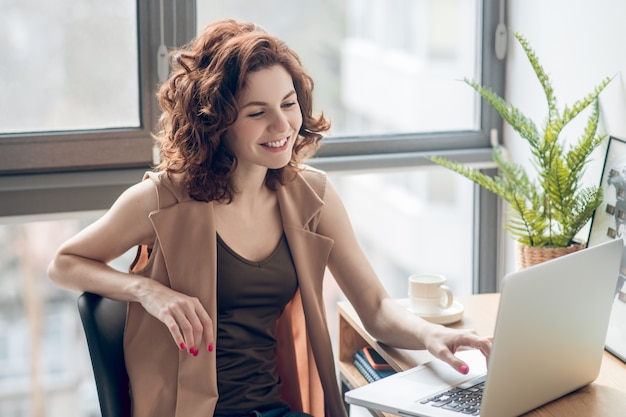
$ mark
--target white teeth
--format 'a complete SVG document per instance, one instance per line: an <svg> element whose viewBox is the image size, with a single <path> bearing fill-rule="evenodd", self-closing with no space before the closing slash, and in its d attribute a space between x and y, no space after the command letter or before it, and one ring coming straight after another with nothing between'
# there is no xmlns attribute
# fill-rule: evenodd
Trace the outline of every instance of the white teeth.
<svg viewBox="0 0 626 417"><path fill-rule="evenodd" d="M287 142L287 138L285 138L278 141L264 143L263 145L268 147L277 148L284 146Z"/></svg>

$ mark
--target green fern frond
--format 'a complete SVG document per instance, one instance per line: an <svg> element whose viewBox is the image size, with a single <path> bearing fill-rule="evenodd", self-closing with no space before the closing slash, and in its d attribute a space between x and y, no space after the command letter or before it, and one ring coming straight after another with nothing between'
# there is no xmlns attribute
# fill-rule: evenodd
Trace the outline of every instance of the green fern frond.
<svg viewBox="0 0 626 417"><path fill-rule="evenodd" d="M598 127L600 114L598 100L596 99L593 104L592 111L589 117L584 131L577 142L573 145L566 155L567 164L572 173L576 173L577 174L583 171L585 165L593 151L606 139L607 135L596 135Z"/></svg>
<svg viewBox="0 0 626 417"><path fill-rule="evenodd" d="M537 186L531 182L526 172L521 165L517 164L505 159L499 148L494 148L493 153L494 160L499 169L500 174L494 178L495 182L502 184L501 188L507 192L508 196L501 196L507 201L511 201L516 195L520 195L525 199L529 200L533 198L533 194Z"/></svg>
<svg viewBox="0 0 626 417"><path fill-rule="evenodd" d="M541 231L545 230L548 224L546 217L540 214L542 213L536 208L541 205L538 201L527 201L520 197L513 200L510 204L509 220L505 226L506 230L511 234L514 239L531 246L544 246L545 237Z"/></svg>
<svg viewBox="0 0 626 417"><path fill-rule="evenodd" d="M574 191L576 191L576 181L572 181L569 170L565 164L559 158L552 162L551 170L545 172L542 179L542 186L548 198L549 204L552 204L551 211L561 212L567 208L567 199L571 197Z"/></svg>
<svg viewBox="0 0 626 417"><path fill-rule="evenodd" d="M494 179L473 168L465 166L460 163L437 156L430 156L425 158L442 166L458 173L476 183L486 189L498 195L502 196L505 194L501 184L497 183Z"/></svg>
<svg viewBox="0 0 626 417"><path fill-rule="evenodd" d="M564 126L567 124L576 117L591 104L596 101L601 92L606 88L613 78L608 77L607 76L599 85L595 87L593 91L584 97L575 102L571 107L572 108L565 106L562 117Z"/></svg>
<svg viewBox="0 0 626 417"><path fill-rule="evenodd" d="M508 105L504 100L490 89L482 86L466 78L464 81L478 93L499 113L501 117L519 133L521 137L529 142L533 147L539 140L539 136L537 128L534 122L519 111L516 107Z"/></svg>
<svg viewBox="0 0 626 417"><path fill-rule="evenodd" d="M575 236L591 219L596 208L599 207L603 200L604 192L603 187L599 186L593 186L591 187L586 187L579 191L573 199L574 204L571 211L570 217L567 222L562 222L566 227L564 228L563 233L571 241Z"/></svg>
<svg viewBox="0 0 626 417"><path fill-rule="evenodd" d="M539 60L534 50L530 46L525 37L520 32L515 32L514 35L522 47L533 69L535 74L541 85L545 95L548 105L548 119L556 119L559 117L556 98L554 92L551 81L545 70L539 62Z"/></svg>

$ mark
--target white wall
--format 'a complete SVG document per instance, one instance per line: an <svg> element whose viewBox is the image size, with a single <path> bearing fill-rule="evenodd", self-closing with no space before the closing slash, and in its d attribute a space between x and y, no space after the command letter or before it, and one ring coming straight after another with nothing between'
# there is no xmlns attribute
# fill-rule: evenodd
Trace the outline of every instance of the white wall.
<svg viewBox="0 0 626 417"><path fill-rule="evenodd" d="M590 92L606 76L617 76L600 96L602 126L603 132L626 139L626 81L621 77L626 77L626 0L615 0L507 0L508 28L522 33L536 52L542 65L552 80L559 107L570 105ZM522 49L511 35L508 42L505 98L541 126L547 110L544 95ZM514 160L527 161L529 154L526 144L512 129L505 127L504 142ZM605 150L601 149L596 154L586 173L585 181L595 184L599 182ZM506 271L514 270L514 243L506 237L507 253ZM573 131L567 137L576 138L578 134L577 125L573 124ZM583 114L577 122L584 123L587 116Z"/></svg>

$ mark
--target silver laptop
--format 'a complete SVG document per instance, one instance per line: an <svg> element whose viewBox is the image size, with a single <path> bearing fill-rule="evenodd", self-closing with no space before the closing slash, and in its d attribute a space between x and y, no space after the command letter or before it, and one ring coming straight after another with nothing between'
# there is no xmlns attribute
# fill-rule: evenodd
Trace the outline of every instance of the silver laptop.
<svg viewBox="0 0 626 417"><path fill-rule="evenodd" d="M623 241L619 239L573 253L526 269L508 274L502 282L501 295L492 348L487 373L484 358L476 349L457 353L470 363L470 375L461 375L441 361L434 359L427 363L347 392L344 397L348 403L403 416L446 417L474 415L484 417L498 417L517 416L547 403L594 381L598 375L602 359L612 302L618 277ZM480 403L472 403L471 393L481 397Z"/></svg>

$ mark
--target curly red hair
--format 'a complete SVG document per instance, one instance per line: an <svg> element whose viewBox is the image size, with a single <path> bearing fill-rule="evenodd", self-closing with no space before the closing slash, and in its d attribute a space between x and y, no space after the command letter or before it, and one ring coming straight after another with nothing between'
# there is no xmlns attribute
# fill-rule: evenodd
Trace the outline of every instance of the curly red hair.
<svg viewBox="0 0 626 417"><path fill-rule="evenodd" d="M269 188L274 190L280 185L289 182L301 168L301 162L314 154L324 133L330 128L330 124L323 114L314 117L312 99L313 81L304 68L297 54L283 42L252 23L223 20L208 25L199 36L178 50L172 52L172 73L169 79L161 85L157 97L163 112L159 121L160 129L155 138L161 153L161 162L157 168L172 174L181 174L183 184L192 198L201 201L231 201L235 193L229 180L237 164L235 156L229 152L223 142L225 133L238 117L236 97L245 86L247 73L281 64L291 75L303 118L303 122L289 163L284 168L268 170L265 182Z"/></svg>

